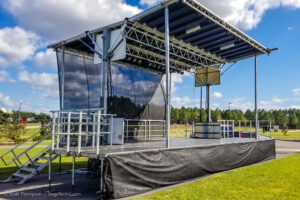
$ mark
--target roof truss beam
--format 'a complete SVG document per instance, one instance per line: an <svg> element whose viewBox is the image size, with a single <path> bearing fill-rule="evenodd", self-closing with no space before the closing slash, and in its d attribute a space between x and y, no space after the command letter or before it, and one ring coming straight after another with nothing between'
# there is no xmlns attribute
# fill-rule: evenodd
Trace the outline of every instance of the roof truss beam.
<svg viewBox="0 0 300 200"><path fill-rule="evenodd" d="M188 44L182 41L180 41L173 37L170 37L170 53L173 57L177 57L192 63L196 66L206 66L215 65L227 62L222 58L207 52L203 50ZM128 23L127 25L128 29L125 30L125 35L126 39L145 45L156 50L161 52L162 55L165 51L164 44L164 34L160 32L145 25L141 24L137 22L135 23Z"/></svg>
<svg viewBox="0 0 300 200"><path fill-rule="evenodd" d="M269 54L271 53L271 50L267 48L264 47L260 44L254 40L248 37L243 33L235 28L231 25L227 23L217 16L197 2L193 0L182 0L183 4L184 3L212 21L230 32L242 40L248 43L255 48L264 53Z"/></svg>

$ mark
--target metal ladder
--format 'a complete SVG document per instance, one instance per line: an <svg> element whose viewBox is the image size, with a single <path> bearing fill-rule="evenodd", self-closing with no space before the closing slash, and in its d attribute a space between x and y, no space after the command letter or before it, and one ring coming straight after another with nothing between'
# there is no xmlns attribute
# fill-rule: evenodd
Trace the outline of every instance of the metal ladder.
<svg viewBox="0 0 300 200"><path fill-rule="evenodd" d="M51 148L52 144L43 148L43 149L31 157L28 152L40 144L51 136L51 132L47 135L32 145L30 146L20 153L17 154L16 151L18 148L22 148L23 144L39 134L44 130L49 128L51 126L48 126L43 129L28 138L21 143L2 155L0 157L4 164L7 166L13 163L19 168L18 170L5 180L1 181L3 183L14 181L18 181L18 184L22 184L41 172L43 169L49 165L49 163L56 159L59 156L56 154L52 155ZM12 155L12 157L8 160L6 158Z"/></svg>

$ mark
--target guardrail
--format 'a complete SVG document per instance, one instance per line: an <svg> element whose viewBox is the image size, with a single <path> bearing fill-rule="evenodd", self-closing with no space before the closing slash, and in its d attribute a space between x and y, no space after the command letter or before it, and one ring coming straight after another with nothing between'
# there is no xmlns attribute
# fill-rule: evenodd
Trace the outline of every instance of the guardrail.
<svg viewBox="0 0 300 200"><path fill-rule="evenodd" d="M126 140L142 138L145 140L150 140L151 138L158 137L165 137L165 121L163 120L141 120L129 119L125 119L125 128L124 126L125 132L125 140Z"/></svg>
<svg viewBox="0 0 300 200"><path fill-rule="evenodd" d="M85 139L85 143L83 146L89 146L96 147L96 151L97 155L99 154L100 138L106 135L110 136L110 145L112 145L113 129L113 120L114 114L103 114L103 109L83 109L79 110L68 110L52 111L52 141L57 140L56 145L52 144L52 150L59 150L61 146L66 147L66 151L69 152L71 146L76 146L72 143L77 143L77 153L81 153L82 149L82 140L84 135ZM71 136L77 140L74 142L71 141Z"/></svg>

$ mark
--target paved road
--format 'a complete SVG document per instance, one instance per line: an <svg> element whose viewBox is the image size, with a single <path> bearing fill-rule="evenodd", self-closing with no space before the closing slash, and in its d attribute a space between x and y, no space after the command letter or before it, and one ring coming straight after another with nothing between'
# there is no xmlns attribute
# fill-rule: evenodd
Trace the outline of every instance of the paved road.
<svg viewBox="0 0 300 200"><path fill-rule="evenodd" d="M8 183L6 184L0 183L0 199L31 199L54 199L54 195L56 195L56 199L98 199L99 195L95 192L99 189L99 178L90 178L83 175L75 175L75 192L76 193L72 194L71 183L71 174L64 174L60 175L52 174L52 191L54 192L50 197L48 191L48 174L43 174L35 177L27 183L23 185L19 185L12 183ZM296 142L276 141L276 150L277 158L280 158L289 155L293 153L300 152L300 142Z"/></svg>
<svg viewBox="0 0 300 200"><path fill-rule="evenodd" d="M40 128L41 126L42 125L37 125L35 126L25 126L25 129L29 129Z"/></svg>
<svg viewBox="0 0 300 200"><path fill-rule="evenodd" d="M276 157L279 158L286 156L291 154L300 152L300 142L296 142L284 141L276 140Z"/></svg>
<svg viewBox="0 0 300 200"><path fill-rule="evenodd" d="M90 178L83 175L75 175L75 186L74 193L72 193L71 180L71 174L65 174L60 175L52 174L51 194L49 194L48 174L37 175L32 179L28 182L22 185L18 185L15 183L0 183L0 199L20 199L24 200L43 199L64 199L68 200L80 199L87 199L85 200L94 199L98 199L99 195L95 192L99 189L99 178Z"/></svg>

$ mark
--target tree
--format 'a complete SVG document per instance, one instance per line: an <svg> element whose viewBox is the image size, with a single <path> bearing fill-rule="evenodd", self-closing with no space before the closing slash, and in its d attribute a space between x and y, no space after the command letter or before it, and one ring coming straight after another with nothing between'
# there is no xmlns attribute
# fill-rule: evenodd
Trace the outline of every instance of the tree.
<svg viewBox="0 0 300 200"><path fill-rule="evenodd" d="M207 122L207 114L205 109L202 109L201 112L201 122Z"/></svg>
<svg viewBox="0 0 300 200"><path fill-rule="evenodd" d="M221 111L218 109L214 110L213 112L213 110L211 111L212 119L213 122L217 122L217 121L222 119L221 115Z"/></svg>
<svg viewBox="0 0 300 200"><path fill-rule="evenodd" d="M254 112L252 112L249 108L247 111L246 109L245 116L247 120L254 120Z"/></svg>
<svg viewBox="0 0 300 200"><path fill-rule="evenodd" d="M11 139L14 142L18 142L20 138L20 137L24 132L25 130L23 126L16 121L12 122L14 123L7 123L3 124L0 128L1 136L4 137Z"/></svg>
<svg viewBox="0 0 300 200"><path fill-rule="evenodd" d="M39 113L38 119L41 124L41 129L40 127L41 132L40 134L44 136L48 134L48 130L45 128L49 125L50 119L51 118L47 115L42 113L40 115Z"/></svg>
<svg viewBox="0 0 300 200"><path fill-rule="evenodd" d="M298 118L295 112L292 112L290 116L289 117L289 123L292 128L297 128L297 127L299 123Z"/></svg>

